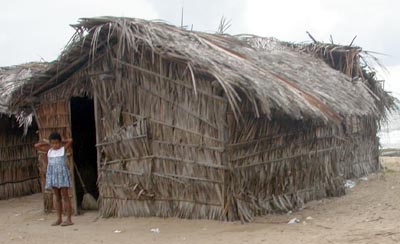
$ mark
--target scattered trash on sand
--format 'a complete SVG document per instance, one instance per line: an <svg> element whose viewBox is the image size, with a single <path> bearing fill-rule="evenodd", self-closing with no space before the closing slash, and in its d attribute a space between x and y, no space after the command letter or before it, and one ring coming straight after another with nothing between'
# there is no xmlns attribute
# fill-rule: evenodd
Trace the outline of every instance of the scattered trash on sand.
<svg viewBox="0 0 400 244"><path fill-rule="evenodd" d="M314 219L310 216L309 216L305 219L307 220L311 220Z"/></svg>
<svg viewBox="0 0 400 244"><path fill-rule="evenodd" d="M292 219L287 223L290 224L296 224L300 223L300 220L298 218L294 218Z"/></svg>
<svg viewBox="0 0 400 244"><path fill-rule="evenodd" d="M117 233L121 233L123 231L119 230L115 230L112 232Z"/></svg>
<svg viewBox="0 0 400 244"><path fill-rule="evenodd" d="M291 215L293 213L290 209L287 213L287 215Z"/></svg>
<svg viewBox="0 0 400 244"><path fill-rule="evenodd" d="M368 178L366 177L361 177L360 180L364 181L368 181Z"/></svg>
<svg viewBox="0 0 400 244"><path fill-rule="evenodd" d="M355 187L356 183L354 181L350 180L346 180L345 184L344 185L345 188L349 188L350 189Z"/></svg>
<svg viewBox="0 0 400 244"><path fill-rule="evenodd" d="M152 232L155 233L160 233L160 232L159 228L153 228L149 230Z"/></svg>

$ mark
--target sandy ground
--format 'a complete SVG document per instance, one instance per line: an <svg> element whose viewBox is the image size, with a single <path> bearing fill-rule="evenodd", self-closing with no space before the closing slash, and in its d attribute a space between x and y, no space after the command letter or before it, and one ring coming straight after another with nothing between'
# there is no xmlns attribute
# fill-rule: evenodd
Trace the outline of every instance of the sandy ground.
<svg viewBox="0 0 400 244"><path fill-rule="evenodd" d="M44 214L41 209L41 194L4 201L0 201L0 243L40 243L44 244L65 243L185 243L278 243L282 244L311 243L400 243L400 158L384 158L384 164L387 169L382 173L369 176L367 180L358 180L356 186L348 191L346 196L339 198L327 199L308 203L302 211L286 215L271 215L256 219L254 223L242 225L238 222L232 223L224 223L215 221L147 218L97 219L97 212L90 212L74 218L75 225L67 227L49 227L50 223L55 219L55 214ZM287 224L289 220L296 217L302 221L297 224ZM154 228L159 228L160 233L150 232Z"/></svg>

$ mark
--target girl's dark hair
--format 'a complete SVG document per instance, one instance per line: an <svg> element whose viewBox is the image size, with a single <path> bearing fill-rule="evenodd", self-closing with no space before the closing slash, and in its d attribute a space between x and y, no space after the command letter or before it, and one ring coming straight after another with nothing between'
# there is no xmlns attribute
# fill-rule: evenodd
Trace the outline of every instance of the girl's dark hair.
<svg viewBox="0 0 400 244"><path fill-rule="evenodd" d="M61 136L60 134L56 132L52 132L49 136L49 141L51 140L55 140L62 141Z"/></svg>

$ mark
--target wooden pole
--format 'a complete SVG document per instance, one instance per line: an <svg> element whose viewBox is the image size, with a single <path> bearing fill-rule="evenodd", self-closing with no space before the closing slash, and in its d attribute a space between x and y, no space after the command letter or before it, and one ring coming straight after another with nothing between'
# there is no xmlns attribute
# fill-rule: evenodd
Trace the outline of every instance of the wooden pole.
<svg viewBox="0 0 400 244"><path fill-rule="evenodd" d="M100 144L100 125L99 120L100 122L100 117L98 105L98 97L97 90L93 88L94 111L95 121L96 140L96 145ZM98 181L100 176L101 158L101 152L102 148L98 147L96 147L97 157L96 155L97 163L97 181ZM92 81L92 86L93 84L93 79Z"/></svg>
<svg viewBox="0 0 400 244"><path fill-rule="evenodd" d="M74 161L73 154L73 149L72 151L71 149L72 153L68 158L70 160L70 168L73 170L70 170L71 174L72 188L72 202L74 210L74 215L78 215L79 214L78 209L78 201L76 192L75 179ZM71 102L69 99L67 103L68 103L69 121L69 129L70 135L69 135L72 139L72 123L71 118L72 120L71 107ZM68 131L66 127L66 134L68 134Z"/></svg>

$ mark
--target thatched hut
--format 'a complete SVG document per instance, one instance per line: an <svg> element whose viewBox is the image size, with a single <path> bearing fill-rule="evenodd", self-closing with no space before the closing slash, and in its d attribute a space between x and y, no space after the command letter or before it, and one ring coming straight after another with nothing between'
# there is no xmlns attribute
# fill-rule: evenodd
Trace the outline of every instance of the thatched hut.
<svg viewBox="0 0 400 244"><path fill-rule="evenodd" d="M16 111L11 111L7 106L11 94L17 95L20 87L39 71L44 70L46 64L38 63L30 63L21 65L0 68L0 200L41 192L39 177L38 164L38 158L35 150L33 146L38 139L34 122L29 121L29 117L23 119L31 125L29 128L22 125L18 119L20 114L15 114Z"/></svg>
<svg viewBox="0 0 400 244"><path fill-rule="evenodd" d="M377 129L380 120L392 104L392 99L382 88L377 80L365 76L370 73L361 65L362 51L357 48L326 48L321 44L293 45L266 38L235 36L189 31L163 23L127 18L102 17L81 20L75 27L76 33L63 53L41 76L22 90L24 96L12 97L11 107L27 109L32 107L36 116L40 137L45 139L50 131L57 130L74 140L74 159L84 174L84 179L99 196L100 212L101 216L148 216L198 218L250 221L254 216L275 212L284 212L301 206L306 201L345 194L343 183L347 177L360 176L379 169ZM354 66L352 73L345 72Z"/></svg>

